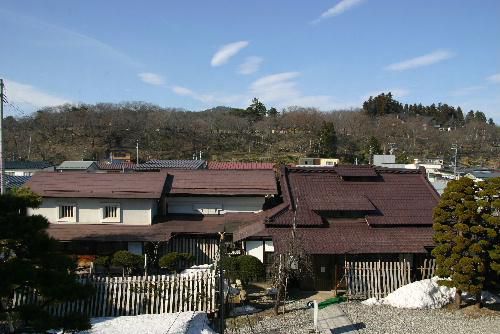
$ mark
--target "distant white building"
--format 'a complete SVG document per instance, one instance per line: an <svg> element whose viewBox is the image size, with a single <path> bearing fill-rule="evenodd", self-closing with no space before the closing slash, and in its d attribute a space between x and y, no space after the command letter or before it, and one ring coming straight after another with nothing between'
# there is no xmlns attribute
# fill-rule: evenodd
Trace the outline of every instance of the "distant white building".
<svg viewBox="0 0 500 334"><path fill-rule="evenodd" d="M65 161L55 168L59 172L71 172L78 171L76 172L90 171L94 171L98 170L98 166L96 161Z"/></svg>
<svg viewBox="0 0 500 334"><path fill-rule="evenodd" d="M48 162L42 161L5 161L4 166L4 174L12 176L31 176L35 173L41 171L54 171L54 166Z"/></svg>
<svg viewBox="0 0 500 334"><path fill-rule="evenodd" d="M414 159L414 163L406 164L395 163L395 155L373 155L373 164L376 166L391 168L410 169L419 169L420 167L424 167L426 171L427 177L429 181L433 186L439 194L442 194L449 180L450 179L443 178L440 171L444 166L444 161L438 158L432 159L426 159L421 161L418 159Z"/></svg>
<svg viewBox="0 0 500 334"><path fill-rule="evenodd" d="M305 158L300 158L297 167L321 167L336 166L340 163L339 159L333 158L313 158L307 157Z"/></svg>

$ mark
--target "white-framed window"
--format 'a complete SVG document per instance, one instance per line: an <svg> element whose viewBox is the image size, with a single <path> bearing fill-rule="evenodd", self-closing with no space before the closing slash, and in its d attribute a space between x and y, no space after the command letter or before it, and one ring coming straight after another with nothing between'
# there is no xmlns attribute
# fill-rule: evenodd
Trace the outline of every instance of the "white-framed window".
<svg viewBox="0 0 500 334"><path fill-rule="evenodd" d="M332 166L335 164L331 161L326 161L326 165L328 166Z"/></svg>
<svg viewBox="0 0 500 334"><path fill-rule="evenodd" d="M199 212L200 214L207 215L218 215L221 213L222 209L222 205L220 204L193 204L193 210Z"/></svg>
<svg viewBox="0 0 500 334"><path fill-rule="evenodd" d="M61 222L77 222L77 207L75 204L71 203L61 203L58 207L58 221Z"/></svg>
<svg viewBox="0 0 500 334"><path fill-rule="evenodd" d="M121 215L120 204L118 203L103 203L103 205L101 211L102 211L101 220L103 222L121 222Z"/></svg>
<svg viewBox="0 0 500 334"><path fill-rule="evenodd" d="M34 174L31 172L23 172L23 176L31 176Z"/></svg>

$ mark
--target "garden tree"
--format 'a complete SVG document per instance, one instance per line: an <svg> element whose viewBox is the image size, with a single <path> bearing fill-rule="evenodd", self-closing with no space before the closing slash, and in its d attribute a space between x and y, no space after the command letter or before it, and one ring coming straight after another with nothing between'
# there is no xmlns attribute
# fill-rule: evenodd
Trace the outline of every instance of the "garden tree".
<svg viewBox="0 0 500 334"><path fill-rule="evenodd" d="M221 260L221 265L225 272L225 276L233 281L237 279L241 280L243 287L246 287L250 281L255 280L263 279L265 276L265 269L263 263L257 258L253 256L249 255L243 255L235 257L226 257Z"/></svg>
<svg viewBox="0 0 500 334"><path fill-rule="evenodd" d="M48 306L59 302L76 301L90 297L95 292L91 286L79 283L75 274L76 264L73 260L60 252L56 240L48 236L45 230L50 223L41 215L27 216L25 212L27 207L37 207L41 202L41 198L25 188L20 188L0 197L0 320L7 320L10 331L32 328L36 331L42 331L52 328L62 328L66 330L82 330L90 328L89 318L85 315L74 313L61 316L55 316L46 311ZM17 292L34 290L43 303L39 304L26 302L20 306L13 306L13 295Z"/></svg>
<svg viewBox="0 0 500 334"><path fill-rule="evenodd" d="M158 263L160 267L166 269L171 272L179 272L183 269L190 266L196 258L193 255L188 253L170 252L160 258Z"/></svg>
<svg viewBox="0 0 500 334"><path fill-rule="evenodd" d="M479 202L479 206L482 222L486 231L487 236L490 241L490 246L487 250L488 254L488 264L486 268L487 271L484 286L486 290L498 291L500 287L500 177L487 179L486 181L480 183L480 190L478 194Z"/></svg>
<svg viewBox="0 0 500 334"><path fill-rule="evenodd" d="M495 198L499 193L492 194L496 185L488 185L485 189L481 189L481 185L468 178L461 179L449 182L434 213L434 222L433 227L435 231L434 238L436 245L432 252L436 259L438 268L436 274L450 280L441 280L440 284L451 287L456 287L455 303L458 308L461 302L461 292L467 292L476 296L477 305L481 306L480 299L481 291L493 283L488 281L492 277L490 256L495 254L495 242L498 242L498 229L497 220L492 218L497 214L494 207L498 204Z"/></svg>
<svg viewBox="0 0 500 334"><path fill-rule="evenodd" d="M123 269L123 276L131 274L132 270L135 269L141 268L144 263L144 257L140 255L134 254L125 250L121 250L114 253L111 259L111 264L122 267Z"/></svg>
<svg viewBox="0 0 500 334"><path fill-rule="evenodd" d="M274 306L274 313L278 314L280 305L286 298L287 287L290 280L298 280L312 276L313 273L311 260L304 247L304 242L293 226L288 235L283 235L281 242L283 246L279 253L275 253L271 267L272 284L276 289L276 298Z"/></svg>
<svg viewBox="0 0 500 334"><path fill-rule="evenodd" d="M324 122L321 129L319 133L319 141L320 145L319 150L320 157L336 157L337 151L337 136L335 131L334 122Z"/></svg>
<svg viewBox="0 0 500 334"><path fill-rule="evenodd" d="M267 112L267 110L264 104L256 98L253 98L251 104L247 107L246 112L247 117L252 121L258 121L265 117Z"/></svg>
<svg viewBox="0 0 500 334"><path fill-rule="evenodd" d="M488 124L491 125L495 125L495 124L492 118L489 118L488 120Z"/></svg>

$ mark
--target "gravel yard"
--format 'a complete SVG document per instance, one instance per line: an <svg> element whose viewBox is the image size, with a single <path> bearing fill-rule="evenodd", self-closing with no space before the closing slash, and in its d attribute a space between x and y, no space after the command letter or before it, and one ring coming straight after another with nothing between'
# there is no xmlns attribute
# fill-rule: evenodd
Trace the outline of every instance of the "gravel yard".
<svg viewBox="0 0 500 334"><path fill-rule="evenodd" d="M231 318L226 321L226 333L235 334L257 333L282 334L298 334L309 333L313 326L312 310L306 308L306 304L304 300L287 306L288 312L277 316L275 316L271 309L256 314Z"/></svg>
<svg viewBox="0 0 500 334"><path fill-rule="evenodd" d="M388 306L366 306L356 302L349 302L340 304L341 309L345 312L349 319L355 324L359 324L358 329L361 334L373 334L377 333L384 334L426 334L430 333L437 334L444 334L448 333L459 334L493 334L500 333L500 316L496 315L473 317L464 314L464 310L458 311L454 311L445 309L425 310L403 309L395 308Z"/></svg>

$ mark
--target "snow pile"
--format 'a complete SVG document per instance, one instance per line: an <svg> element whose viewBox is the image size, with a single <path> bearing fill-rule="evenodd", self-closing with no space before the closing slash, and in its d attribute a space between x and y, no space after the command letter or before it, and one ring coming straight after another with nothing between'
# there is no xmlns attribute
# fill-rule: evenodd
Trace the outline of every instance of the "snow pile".
<svg viewBox="0 0 500 334"><path fill-rule="evenodd" d="M369 306L373 306L380 305L381 303L381 301L376 299L377 298L373 297L371 298L370 298L361 302L361 304Z"/></svg>
<svg viewBox="0 0 500 334"><path fill-rule="evenodd" d="M246 305L244 306L236 307L232 310L230 311L230 315L233 316L235 316L249 314L255 313L260 311L260 310L250 305Z"/></svg>
<svg viewBox="0 0 500 334"><path fill-rule="evenodd" d="M168 313L160 314L148 314L133 316L124 316L112 318L108 317L104 318L91 318L92 329L78 333L83 334L117 334L121 333L126 334L135 334L139 333L148 334L180 333L191 334L199 333L206 334L216 334L208 325L208 319L206 313L200 312L191 312Z"/></svg>
<svg viewBox="0 0 500 334"><path fill-rule="evenodd" d="M191 267L186 269L181 272L181 275L187 275L195 273L199 273L209 271L213 269L213 264L204 264L202 265L197 265L191 266Z"/></svg>
<svg viewBox="0 0 500 334"><path fill-rule="evenodd" d="M414 282L401 287L383 299L383 303L399 308L422 309L431 309L440 308L449 303L454 297L456 289L438 285L439 277L432 277L434 278Z"/></svg>
<svg viewBox="0 0 500 334"><path fill-rule="evenodd" d="M456 289L438 285L439 277L432 277L434 278L414 282L401 287L388 295L387 297L379 300L372 298L366 300L362 302L365 305L389 305L397 308L420 309L433 309L440 308L452 301L454 297Z"/></svg>

